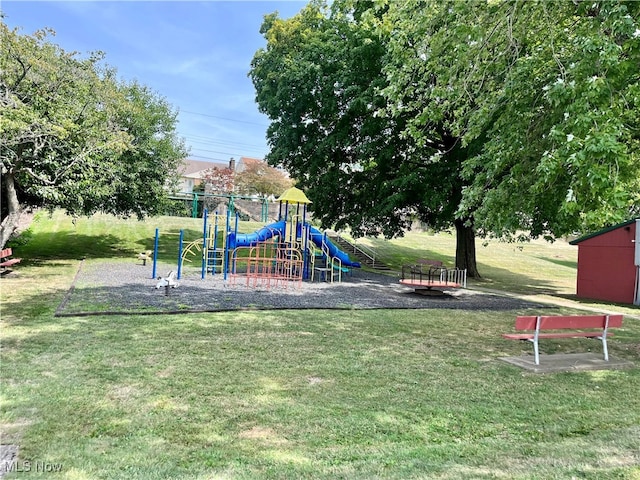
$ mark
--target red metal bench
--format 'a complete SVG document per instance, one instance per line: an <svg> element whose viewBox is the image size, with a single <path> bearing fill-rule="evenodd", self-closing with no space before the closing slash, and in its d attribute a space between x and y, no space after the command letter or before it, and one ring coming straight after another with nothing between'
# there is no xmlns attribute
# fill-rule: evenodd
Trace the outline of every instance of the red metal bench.
<svg viewBox="0 0 640 480"><path fill-rule="evenodd" d="M12 255L12 248L7 248L0 251L0 274L4 275L12 270L7 268L21 262L21 258L10 258Z"/></svg>
<svg viewBox="0 0 640 480"><path fill-rule="evenodd" d="M532 331L532 333L524 333L502 334L504 338L512 340L521 340L533 342L534 348L535 364L539 366L539 339L558 338L592 338L602 340L604 360L608 361L607 337L613 335L608 329L622 326L623 315L575 315L571 316L517 316L514 329L521 331ZM574 330L569 333L565 330Z"/></svg>

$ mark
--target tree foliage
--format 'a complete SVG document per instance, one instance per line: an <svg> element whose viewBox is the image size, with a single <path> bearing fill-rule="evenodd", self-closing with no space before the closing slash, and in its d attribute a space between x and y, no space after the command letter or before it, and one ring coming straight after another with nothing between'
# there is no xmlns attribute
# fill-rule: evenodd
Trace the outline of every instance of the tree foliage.
<svg viewBox="0 0 640 480"><path fill-rule="evenodd" d="M261 30L267 40L267 49L258 51L254 57L250 74L256 88L258 107L272 119L267 135L272 150L266 158L270 163L284 165L313 202L314 215L326 226L351 227L356 234L377 234L396 235L411 223L411 206L422 204L421 179L425 174L416 170L422 156L410 139L401 137L402 119L377 116L375 112L385 106L385 99L377 92L385 85L381 69L384 56L384 44L373 29L361 28L334 3L332 15L321 2L312 2L297 15L285 21L274 14L266 17Z"/></svg>
<svg viewBox="0 0 640 480"><path fill-rule="evenodd" d="M459 237L457 265L473 269L474 232L505 238L553 237L587 231L639 214L640 196L639 124L640 3L620 1L563 2L496 0L470 2L423 0L408 2L335 0L330 7L314 1L287 21L270 14L261 26L268 45L254 56L251 72L261 110L271 118L268 136L271 148L268 161L286 166L312 199L314 212L326 226L351 227L355 234L399 235L417 217L438 229L455 225Z"/></svg>
<svg viewBox="0 0 640 480"><path fill-rule="evenodd" d="M418 143L406 132L410 115L385 115L388 100L382 93L388 84L384 73L388 36L377 28L383 16L374 10L370 2L333 2L331 11L321 3L312 2L297 15L287 20L280 19L275 15L267 16L261 30L267 40L267 49L257 52L252 63L251 76L256 88L258 105L272 120L267 134L272 149L267 159L274 164L283 164L297 180L312 201L313 214L327 226L350 227L355 235L383 233L387 237L402 235L417 218L437 229L452 227L462 190L460 171L461 148L445 130L438 141ZM458 265L476 274L473 242L461 242ZM450 161L436 161L445 150ZM458 222L461 230L466 231L463 222Z"/></svg>
<svg viewBox="0 0 640 480"><path fill-rule="evenodd" d="M218 194L227 195L233 193L235 184L235 172L230 168L221 168L214 166L204 171L202 179L205 193Z"/></svg>
<svg viewBox="0 0 640 480"><path fill-rule="evenodd" d="M89 212L99 210L115 214L135 215L139 218L155 215L162 212L167 193L177 181L177 173L181 164L187 153L183 140L178 138L176 131L177 121L177 113L165 99L147 87L134 81L120 84L118 89L124 99L119 108L115 121L131 138L128 148L110 162L110 167L115 174L108 196L95 205Z"/></svg>
<svg viewBox="0 0 640 480"><path fill-rule="evenodd" d="M244 170L236 174L235 181L237 192L246 195L253 195L268 196L272 195L277 196L293 185L292 180L281 171L261 161L255 161L246 163Z"/></svg>
<svg viewBox="0 0 640 480"><path fill-rule="evenodd" d="M22 210L30 206L62 208L72 215L89 214L99 210L115 214L144 216L160 211L165 185L186 153L183 144L175 135L176 114L162 98L137 83L118 83L114 70L102 66L102 54L93 54L84 59L65 51L48 41L49 31L41 31L29 36L10 29L2 21L0 28L2 51L0 59L0 156L2 171L2 226L0 230L0 244L4 244L15 229Z"/></svg>
<svg viewBox="0 0 640 480"><path fill-rule="evenodd" d="M395 114L412 115L407 132L419 142L430 142L438 125L444 125L468 150L461 167L465 185L457 215L471 217L484 233L507 238L519 231L532 236L557 236L596 228L628 218L640 202L638 179L640 175L638 154L640 35L639 19L640 4L633 2L436 2L390 2L386 26L390 31L390 62L385 70L391 84L386 91Z"/></svg>

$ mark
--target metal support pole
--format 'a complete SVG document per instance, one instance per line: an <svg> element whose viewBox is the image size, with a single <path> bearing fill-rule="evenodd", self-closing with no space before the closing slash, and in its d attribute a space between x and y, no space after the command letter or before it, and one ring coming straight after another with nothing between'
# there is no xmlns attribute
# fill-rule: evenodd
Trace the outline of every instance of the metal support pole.
<svg viewBox="0 0 640 480"><path fill-rule="evenodd" d="M228 234L227 236L227 241L225 241L224 249L223 266L223 277L225 281L227 280L229 263L229 257ZM228 233L230 228L230 212L227 208L226 223L226 232Z"/></svg>
<svg viewBox="0 0 640 480"><path fill-rule="evenodd" d="M608 331L609 319L609 315L606 315L605 321L605 325L601 341L602 341L603 349L604 360L607 361L609 360L608 351L607 341Z"/></svg>
<svg viewBox="0 0 640 480"><path fill-rule="evenodd" d="M288 209L289 205L288 202L285 202L285 209L284 218L285 224L283 234L283 240L286 241L287 230L288 214Z"/></svg>
<svg viewBox="0 0 640 480"><path fill-rule="evenodd" d="M229 198L228 209L233 213L235 212L235 208L234 195L230 195Z"/></svg>
<svg viewBox="0 0 640 480"><path fill-rule="evenodd" d="M181 279L182 258L183 242L183 234L184 234L183 230L180 230L179 238L178 259L177 280Z"/></svg>
<svg viewBox="0 0 640 480"><path fill-rule="evenodd" d="M536 320L536 329L534 335L533 344L534 342L534 360L536 365L539 365L539 334L541 326L541 318L539 315Z"/></svg>
<svg viewBox="0 0 640 480"><path fill-rule="evenodd" d="M310 225L303 223L302 227L304 234L303 257L303 279L307 281L310 277L309 270L310 257L308 251L308 244L310 236Z"/></svg>
<svg viewBox="0 0 640 480"><path fill-rule="evenodd" d="M157 228L156 227L155 231L154 250L153 259L152 278L154 279L158 277L156 277L157 269L158 247L159 243L159 229Z"/></svg>
<svg viewBox="0 0 640 480"><path fill-rule="evenodd" d="M198 210L198 194L194 192L193 194L192 209L192 218L197 218Z"/></svg>
<svg viewBox="0 0 640 480"><path fill-rule="evenodd" d="M217 210L214 215L214 222L213 243L212 247L213 251L213 262L211 275L215 275L215 269L216 265L215 264L217 255L219 254L217 246L218 238L218 215Z"/></svg>
<svg viewBox="0 0 640 480"><path fill-rule="evenodd" d="M204 207L203 214L203 237L202 256L201 275L201 279L204 279L206 274L206 269L208 261L207 236L207 230L208 210Z"/></svg>

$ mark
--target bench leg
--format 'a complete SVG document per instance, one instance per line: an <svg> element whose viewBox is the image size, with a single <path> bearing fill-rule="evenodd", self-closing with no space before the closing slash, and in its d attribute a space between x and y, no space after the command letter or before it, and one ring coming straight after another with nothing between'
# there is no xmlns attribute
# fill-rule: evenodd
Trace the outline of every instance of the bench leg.
<svg viewBox="0 0 640 480"><path fill-rule="evenodd" d="M536 319L536 326L534 338L533 337L534 348L535 364L539 366L539 333L541 325L541 318L539 315Z"/></svg>
<svg viewBox="0 0 640 480"><path fill-rule="evenodd" d="M606 336L601 336L603 337L597 337L602 341L604 358L605 361L609 361L608 351L607 340Z"/></svg>
<svg viewBox="0 0 640 480"><path fill-rule="evenodd" d="M534 351L534 359L535 365L539 365L539 347L537 339L526 339L530 342L533 343Z"/></svg>

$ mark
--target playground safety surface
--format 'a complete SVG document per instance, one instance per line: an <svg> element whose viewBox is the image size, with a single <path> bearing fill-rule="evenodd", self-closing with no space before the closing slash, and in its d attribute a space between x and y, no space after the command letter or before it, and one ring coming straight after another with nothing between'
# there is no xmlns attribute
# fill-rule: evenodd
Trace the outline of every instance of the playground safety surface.
<svg viewBox="0 0 640 480"><path fill-rule="evenodd" d="M285 287L247 286L246 277L224 280L222 275L208 275L203 280L198 269L184 269L178 287L169 289L167 296L164 288L155 289L159 280L152 278L152 267L128 262L89 262L81 263L72 286L56 311L56 316L71 316L117 314L144 314L206 312L244 310L303 309L431 309L436 308L468 310L508 310L528 308L550 308L546 305L497 294L464 289L446 291L443 296L426 296L415 293L414 289L400 285L398 277L354 269L352 275L344 275L341 282L288 282ZM157 274L165 277L176 266L158 265Z"/></svg>

